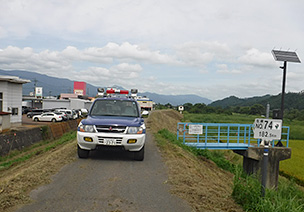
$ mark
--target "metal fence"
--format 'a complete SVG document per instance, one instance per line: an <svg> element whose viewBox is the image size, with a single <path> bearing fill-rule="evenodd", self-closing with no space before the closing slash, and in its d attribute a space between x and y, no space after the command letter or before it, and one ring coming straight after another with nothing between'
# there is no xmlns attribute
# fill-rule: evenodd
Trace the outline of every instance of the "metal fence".
<svg viewBox="0 0 304 212"><path fill-rule="evenodd" d="M177 139L182 139L184 144L189 146L193 146L198 148L219 149L230 149L239 150L246 149L251 146L260 146L261 140L259 139L254 139L253 136L252 124L240 124L218 123L191 123L179 122L177 125ZM289 127L282 126L282 136L280 142L286 147L288 147L289 141ZM201 130L200 134L190 134L189 129L194 127L189 125L200 125ZM279 141L274 139L270 144L274 147Z"/></svg>

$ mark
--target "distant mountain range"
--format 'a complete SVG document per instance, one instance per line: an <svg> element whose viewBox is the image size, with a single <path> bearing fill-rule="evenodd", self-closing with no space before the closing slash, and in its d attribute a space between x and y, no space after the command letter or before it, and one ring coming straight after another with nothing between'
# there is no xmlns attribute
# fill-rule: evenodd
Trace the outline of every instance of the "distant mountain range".
<svg viewBox="0 0 304 212"><path fill-rule="evenodd" d="M67 79L52 77L46 75L33 72L16 70L10 71L8 71L0 70L0 75L4 75L17 76L23 79L27 79L32 81L23 85L23 94L28 96L30 92L34 92L35 85L36 83L36 87L43 87L43 96L57 96L61 94L62 93L73 93L74 81ZM95 96L96 94L96 87L90 84L87 84L87 92L89 96Z"/></svg>
<svg viewBox="0 0 304 212"><path fill-rule="evenodd" d="M144 96L146 96L153 100L154 102L162 104L166 104L169 103L174 106L181 105L187 103L193 103L191 104L199 103L210 104L212 101L209 99L205 98L195 95L190 94L188 95L163 95L154 93L146 92L144 93L139 93L139 95Z"/></svg>
<svg viewBox="0 0 304 212"><path fill-rule="evenodd" d="M0 70L0 75L18 76L23 79L31 80L31 82L23 85L23 94L27 96L30 92L34 92L34 87L43 87L43 96L57 96L63 93L73 93L74 81L67 79L52 77L46 75L28 71L13 70L11 71ZM189 94L191 95L164 95L153 93L147 92L138 94L142 96L146 96L152 100L156 103L165 104L169 103L174 106L181 105L185 103L193 103L191 104L199 103L210 104L212 101L209 99L201 97L197 95ZM97 95L97 87L87 83L87 95L92 97ZM122 87L116 85L112 87L116 87L120 88Z"/></svg>
<svg viewBox="0 0 304 212"><path fill-rule="evenodd" d="M272 109L280 109L281 107L281 98L282 98L281 94L277 94L279 95L266 95L258 97L244 98L240 98L233 96L228 97L221 100L218 100L213 102L208 106L213 106L218 107L227 108L231 106L251 106L255 104L260 104L266 107L266 106L269 102L271 110ZM284 109L296 109L300 110L304 109L304 94L303 92L295 93L291 93L291 92L285 94L284 103Z"/></svg>

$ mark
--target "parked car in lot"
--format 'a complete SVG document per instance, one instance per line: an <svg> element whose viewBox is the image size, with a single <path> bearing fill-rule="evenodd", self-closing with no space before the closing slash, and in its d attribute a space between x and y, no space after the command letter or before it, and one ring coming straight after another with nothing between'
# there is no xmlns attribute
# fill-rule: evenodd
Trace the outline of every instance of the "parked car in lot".
<svg viewBox="0 0 304 212"><path fill-rule="evenodd" d="M36 115L32 117L32 120L37 121L44 121L55 122L62 121L63 117L62 119L62 116L52 112L45 112L47 113L43 113L40 115Z"/></svg>
<svg viewBox="0 0 304 212"><path fill-rule="evenodd" d="M32 109L31 111L27 113L27 117L30 118L31 118L36 115L40 115L44 112L46 112L42 109Z"/></svg>
<svg viewBox="0 0 304 212"><path fill-rule="evenodd" d="M66 113L64 112L55 112L55 114L62 116L62 120L65 121L69 120L68 119L68 117Z"/></svg>
<svg viewBox="0 0 304 212"><path fill-rule="evenodd" d="M69 120L74 119L73 117L73 113L72 110L66 109L56 109L55 112L62 112L66 113L67 116Z"/></svg>
<svg viewBox="0 0 304 212"><path fill-rule="evenodd" d="M31 108L26 106L22 106L22 114L26 114L32 110Z"/></svg>
<svg viewBox="0 0 304 212"><path fill-rule="evenodd" d="M75 110L73 108L72 112L73 116L73 119L78 119L79 117L79 113Z"/></svg>

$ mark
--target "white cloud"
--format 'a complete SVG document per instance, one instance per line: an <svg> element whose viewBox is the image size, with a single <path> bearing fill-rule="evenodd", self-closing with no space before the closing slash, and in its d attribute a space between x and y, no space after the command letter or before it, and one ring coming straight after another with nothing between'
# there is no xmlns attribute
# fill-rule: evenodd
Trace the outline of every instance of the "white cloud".
<svg viewBox="0 0 304 212"><path fill-rule="evenodd" d="M199 66L203 67L214 60L218 60L228 56L224 56L230 53L229 47L225 44L222 44L218 42L206 42L203 41L199 42L188 42L183 44L176 47L177 53L176 53L178 58L186 65L195 66Z"/></svg>
<svg viewBox="0 0 304 212"><path fill-rule="evenodd" d="M86 0L61 1L57 0L16 0L8 1L0 0L0 69L19 69L33 71L53 76L86 81L95 85L115 84L136 87L152 92L159 92L164 94L177 93L193 93L214 99L232 94L244 95L276 92L277 89L267 85L280 86L282 76L278 62L275 62L270 52L274 47L296 49L300 58L304 55L303 30L302 26L304 2L300 1L289 2L278 0L276 4L261 0L250 2L238 0L232 1L193 0L190 4L187 0L145 1L131 0L127 2L122 0ZM292 66L288 65L287 90L302 90L302 64ZM257 82L264 85L254 86Z"/></svg>
<svg viewBox="0 0 304 212"><path fill-rule="evenodd" d="M52 76L59 76L56 74L61 74L66 71L70 71L72 69L72 65L60 57L58 52L53 52L46 50L39 53L35 53L32 48L28 47L22 49L17 47L9 46L1 51L0 52L0 65L1 69L16 70L20 69L21 70L27 70L34 71L45 74L48 74Z"/></svg>
<svg viewBox="0 0 304 212"><path fill-rule="evenodd" d="M248 50L247 50L245 55L242 56L238 58L239 62L249 65L260 66L264 67L268 67L272 68L275 67L275 62L273 57L271 53L260 52L258 49L252 48Z"/></svg>
<svg viewBox="0 0 304 212"><path fill-rule="evenodd" d="M230 74L241 74L242 72L242 71L234 69L230 70L229 69L227 64L218 64L217 67L217 71L216 71L217 73Z"/></svg>
<svg viewBox="0 0 304 212"><path fill-rule="evenodd" d="M120 86L130 85L130 81L134 81L139 80L140 74L142 70L142 68L139 64L135 64L121 63L122 64L115 65L109 68L109 69L101 67L91 67L85 70L80 71L78 72L74 72L74 79L77 80L89 82L97 86L110 86L115 84L116 85L122 85Z"/></svg>

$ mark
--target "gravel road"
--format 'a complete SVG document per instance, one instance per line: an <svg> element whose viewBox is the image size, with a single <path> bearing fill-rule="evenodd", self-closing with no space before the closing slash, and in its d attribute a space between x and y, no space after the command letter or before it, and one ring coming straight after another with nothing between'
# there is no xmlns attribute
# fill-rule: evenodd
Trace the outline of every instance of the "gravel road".
<svg viewBox="0 0 304 212"><path fill-rule="evenodd" d="M169 190L170 186L166 183L168 178L166 167L150 134L148 132L147 136L145 152L145 160L141 162L133 160L129 154L120 152L101 152L99 151L91 152L89 159L78 159L74 162L64 167L59 173L54 176L51 184L39 188L31 192L31 198L35 201L31 204L19 208L18 212L31 212L35 211L48 212L58 211L92 212L96 211L101 212L187 212L192 211L190 207L186 202L171 194Z"/></svg>

